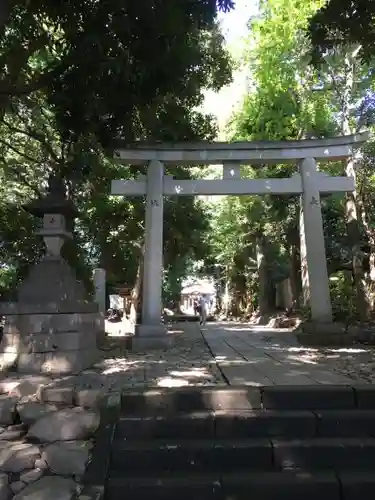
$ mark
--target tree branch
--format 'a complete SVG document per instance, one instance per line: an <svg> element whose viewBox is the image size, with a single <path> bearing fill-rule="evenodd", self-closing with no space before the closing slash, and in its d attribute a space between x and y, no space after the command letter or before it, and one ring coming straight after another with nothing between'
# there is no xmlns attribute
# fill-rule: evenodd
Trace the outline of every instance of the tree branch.
<svg viewBox="0 0 375 500"><path fill-rule="evenodd" d="M6 141L0 138L0 143L10 149L17 154L24 157L24 158L33 163L39 164L40 162L34 158L30 156L25 153L20 152L19 150L10 144Z"/></svg>
<svg viewBox="0 0 375 500"><path fill-rule="evenodd" d="M39 142L44 148L47 153L57 162L59 162L59 159L52 147L41 135L34 131L34 132L29 129L25 130L20 129L14 126L9 123L3 118L1 121L7 126L9 130L26 136Z"/></svg>

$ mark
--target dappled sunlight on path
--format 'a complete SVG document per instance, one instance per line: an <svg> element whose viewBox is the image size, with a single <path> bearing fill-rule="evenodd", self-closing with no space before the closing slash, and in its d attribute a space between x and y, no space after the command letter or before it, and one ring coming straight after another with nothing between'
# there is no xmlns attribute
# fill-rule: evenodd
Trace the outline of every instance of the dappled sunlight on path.
<svg viewBox="0 0 375 500"><path fill-rule="evenodd" d="M173 338L171 346L163 350L156 350L144 353L125 352L118 349L106 354L106 358L95 367L104 377L113 379L116 386L122 385L127 387L132 386L161 387L181 387L191 385L206 385L225 384L217 368L214 360L196 324L187 324L182 326L174 325L169 329L169 333Z"/></svg>
<svg viewBox="0 0 375 500"><path fill-rule="evenodd" d="M254 327L233 323L222 323L213 325L208 325L203 331L205 337L221 370L231 384L263 385L276 384L338 384L371 383L375 378L375 349L365 346L357 346L342 348L307 348L300 345L291 330L272 329L258 326Z"/></svg>

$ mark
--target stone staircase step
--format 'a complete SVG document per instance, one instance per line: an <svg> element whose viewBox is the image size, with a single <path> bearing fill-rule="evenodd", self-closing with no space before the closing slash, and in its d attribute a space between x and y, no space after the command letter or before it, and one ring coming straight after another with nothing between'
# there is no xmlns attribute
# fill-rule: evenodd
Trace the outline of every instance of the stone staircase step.
<svg viewBox="0 0 375 500"><path fill-rule="evenodd" d="M356 406L356 393L353 387L342 385L301 385L297 386L283 385L269 386L262 388L262 407L265 409L290 410L341 410L354 409Z"/></svg>
<svg viewBox="0 0 375 500"><path fill-rule="evenodd" d="M118 500L122 499L133 500L193 500L222 500L222 488L219 475L210 475L202 473L198 475L191 474L183 476L168 476L134 477L113 477L109 478L106 490L106 500Z"/></svg>
<svg viewBox="0 0 375 500"><path fill-rule="evenodd" d="M316 434L317 417L313 412L303 411L254 410L250 411L233 410L231 411L219 411L214 413L214 438L221 439L261 438L278 436L299 438L314 437Z"/></svg>
<svg viewBox="0 0 375 500"><path fill-rule="evenodd" d="M375 485L375 469L359 472L349 470L334 472L306 472L295 471L275 472L252 472L217 475L195 475L191 474L184 476L128 477L124 478L114 477L110 478L108 482L106 500L119 500L123 498L130 500L194 500L247 500L251 499L268 500L279 500L284 498L290 500L351 500L368 499L373 498Z"/></svg>
<svg viewBox="0 0 375 500"><path fill-rule="evenodd" d="M371 468L375 461L375 438L343 438L320 438L291 440L271 439L252 439L213 441L192 441L155 440L149 441L114 441L112 451L112 470L123 471L135 475L153 471L176 473L183 471L190 472L199 471L216 472L252 470L276 470L310 468L314 470L330 469L335 468L360 469Z"/></svg>
<svg viewBox="0 0 375 500"><path fill-rule="evenodd" d="M213 439L263 437L275 437L279 436L299 438L308 437L354 437L375 436L375 410L355 410L320 410L316 412L298 410L294 411L286 410L248 410L204 411L188 413L164 414L157 416L121 416L117 424L116 433L117 438L138 439L168 438L175 439L191 439L192 435L196 439Z"/></svg>
<svg viewBox="0 0 375 500"><path fill-rule="evenodd" d="M221 482L223 494L222 498L234 500L247 500L251 499L272 500L286 499L291 500L332 500L350 500L369 499L374 497L375 479L375 469L360 472L349 470L327 471L295 471L252 473L232 474L223 476Z"/></svg>
<svg viewBox="0 0 375 500"><path fill-rule="evenodd" d="M191 439L192 435L196 439L212 439L215 435L215 423L214 412L209 411L203 411L187 413L178 413L174 415L163 415L146 417L146 416L121 416L116 427L116 439L126 438L127 439L140 439L144 440L149 439L167 438L176 439Z"/></svg>
<svg viewBox="0 0 375 500"><path fill-rule="evenodd" d="M205 471L209 473L216 472L221 472L246 468L252 468L260 470L273 469L273 452L271 442L267 440L254 440L228 441L175 441L171 440L167 442L163 440L141 441L115 441L112 446L111 467L112 471L125 471L129 474L135 476L149 473L162 472L167 472L172 474L180 472L194 472Z"/></svg>
<svg viewBox="0 0 375 500"><path fill-rule="evenodd" d="M284 440L272 439L273 455L273 459L274 467L278 469L299 468L326 469L362 469L371 468L375 462L375 439L366 437L362 438L347 438L340 437L336 438L320 438L301 440Z"/></svg>
<svg viewBox="0 0 375 500"><path fill-rule="evenodd" d="M228 386L194 386L196 387L174 388L164 388L148 390L132 391L126 391L122 393L121 402L121 409L122 415L145 415L150 416L155 415L209 411L232 409L261 409L261 392L259 388L240 386L242 387Z"/></svg>
<svg viewBox="0 0 375 500"><path fill-rule="evenodd" d="M315 385L276 385L260 387L244 386L200 386L180 388L164 388L148 390L130 391L125 391L122 395L121 411L124 416L133 415L156 415L189 412L233 410L251 410L255 409L316 411L323 410L347 410L359 408L365 410L375 410L375 388L368 385L356 386L315 384Z"/></svg>
<svg viewBox="0 0 375 500"><path fill-rule="evenodd" d="M321 410L316 412L317 420L317 435L321 437L336 437L343 436L352 437L375 436L375 410L364 410L357 409L353 410Z"/></svg>
<svg viewBox="0 0 375 500"><path fill-rule="evenodd" d="M302 500L353 500L373 498L375 489L375 388L368 385L358 386L322 385L252 387L212 386L126 391L113 407L113 415L107 425L105 418L100 427L108 431L102 445L99 440L95 445L93 464L103 464L101 473L90 464L87 484L95 491L105 491L105 500L135 499L222 500L274 499ZM107 456L103 451L105 440L108 450ZM103 415L110 411L103 406Z"/></svg>
<svg viewBox="0 0 375 500"><path fill-rule="evenodd" d="M303 437L312 437L316 435L317 427L317 417L313 412L299 411L238 410L232 411L220 411L216 412L206 411L149 417L129 416L120 418L116 430L116 438L139 439L167 438L176 439L191 439L192 435L196 439L212 439L216 437L220 439L235 438L280 436Z"/></svg>
<svg viewBox="0 0 375 500"><path fill-rule="evenodd" d="M292 500L327 500L344 500L341 495L340 481L334 472L309 472L287 471L285 472L273 472L232 474L224 475L221 482L223 494L223 498L227 498L233 500L247 500L251 499L268 500L279 500L283 499Z"/></svg>

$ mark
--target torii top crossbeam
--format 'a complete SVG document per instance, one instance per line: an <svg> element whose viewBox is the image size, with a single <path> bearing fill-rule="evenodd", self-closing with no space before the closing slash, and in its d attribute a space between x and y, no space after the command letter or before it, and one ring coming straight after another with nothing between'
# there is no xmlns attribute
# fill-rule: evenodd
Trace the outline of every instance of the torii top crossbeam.
<svg viewBox="0 0 375 500"><path fill-rule="evenodd" d="M266 141L250 142L246 141L236 142L211 142L157 143L138 142L130 145L120 141L114 143L114 156L125 163L134 165L146 163L153 160L158 160L165 164L216 164L224 162L238 162L256 164L265 164L294 162L306 158L314 158L318 161L330 161L344 159L351 156L355 150L368 140L368 131L364 133L326 139L311 139L296 141Z"/></svg>

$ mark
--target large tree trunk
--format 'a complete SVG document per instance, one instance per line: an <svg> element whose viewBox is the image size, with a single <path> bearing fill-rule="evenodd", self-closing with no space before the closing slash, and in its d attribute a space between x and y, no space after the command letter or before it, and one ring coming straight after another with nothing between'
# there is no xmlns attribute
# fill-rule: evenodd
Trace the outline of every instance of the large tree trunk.
<svg viewBox="0 0 375 500"><path fill-rule="evenodd" d="M346 203L345 207L346 215L347 230L352 259L352 267L353 285L355 292L357 311L360 321L365 321L369 318L370 308L368 297L368 292L365 280L365 275L363 267L363 258L360 222L358 215L357 196L357 192L355 191L346 195ZM339 98L342 104L341 110L342 116L342 134L347 135L353 133L350 124L351 103L353 98L356 77L357 61L356 59L359 48L358 46L350 53L348 53L345 59L345 73L346 79L344 87ZM345 162L345 167L346 175L353 178L356 184L356 161L354 156Z"/></svg>
<svg viewBox="0 0 375 500"><path fill-rule="evenodd" d="M363 254L360 227L358 217L358 209L356 201L356 191L346 194L346 208L347 230L349 242L351 250L352 260L352 268L353 284L355 292L357 311L360 321L365 321L369 319L370 311L371 307L369 302L367 286L365 279L365 275L363 265ZM352 176L356 181L356 176L353 158L346 164L346 172L348 176Z"/></svg>
<svg viewBox="0 0 375 500"><path fill-rule="evenodd" d="M288 252L290 256L290 281L292 296L292 305L293 309L299 309L301 306L302 286L301 277L301 270L300 247L300 236L298 227L291 227L288 232L287 237L288 247Z"/></svg>
<svg viewBox="0 0 375 500"><path fill-rule="evenodd" d="M142 292L143 273L144 255L144 246L143 244L140 252L138 265L135 282L132 290L131 297L130 315L130 319L133 324L137 324L137 317L140 312Z"/></svg>
<svg viewBox="0 0 375 500"><path fill-rule="evenodd" d="M231 270L230 276L228 276L230 285L230 300L229 311L233 316L238 317L244 313L246 309L247 285L245 270L245 266L246 256L241 252L240 252L234 256L233 263Z"/></svg>
<svg viewBox="0 0 375 500"><path fill-rule="evenodd" d="M300 301L302 292L301 277L301 263L300 259L299 248L294 243L291 247L291 253L290 251L291 259L291 270L290 279L292 295L292 299L293 309L300 309L301 305Z"/></svg>
<svg viewBox="0 0 375 500"><path fill-rule="evenodd" d="M368 184L366 176L359 187L357 184L357 205L364 230L365 230L367 242L366 261L364 268L367 284L367 299L370 304L371 312L374 308L374 300L375 278L375 232L370 226L368 211L365 207L371 207L371 200L366 200L364 183Z"/></svg>
<svg viewBox="0 0 375 500"><path fill-rule="evenodd" d="M269 301L269 297L268 266L266 256L266 249L267 243L265 235L259 235L256 239L256 248L257 262L259 281L259 314L263 315L269 312L270 308Z"/></svg>

